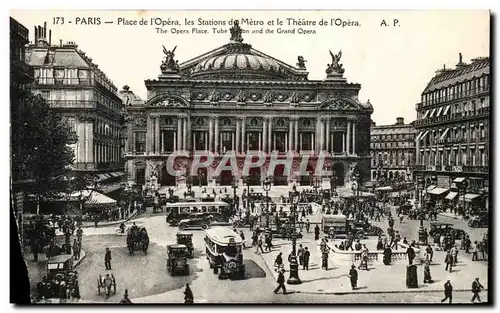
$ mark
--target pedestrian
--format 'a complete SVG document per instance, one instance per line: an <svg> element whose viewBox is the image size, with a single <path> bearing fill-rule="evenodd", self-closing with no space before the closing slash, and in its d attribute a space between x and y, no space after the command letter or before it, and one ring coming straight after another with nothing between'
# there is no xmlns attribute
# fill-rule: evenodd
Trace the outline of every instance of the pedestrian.
<svg viewBox="0 0 500 313"><path fill-rule="evenodd" d="M349 272L349 276L352 289L353 290L355 290L357 288L358 274L357 269L356 271L356 267L353 263Z"/></svg>
<svg viewBox="0 0 500 313"><path fill-rule="evenodd" d="M415 258L415 252L412 246L410 245L407 249L407 256L409 264L410 265L414 264L413 263L413 259Z"/></svg>
<svg viewBox="0 0 500 313"><path fill-rule="evenodd" d="M194 302L194 297L191 289L188 282L186 285L184 293L184 303L187 304L193 304Z"/></svg>
<svg viewBox="0 0 500 313"><path fill-rule="evenodd" d="M389 217L388 219L388 223L390 228L393 228L394 224L394 219L393 221L392 217Z"/></svg>
<svg viewBox="0 0 500 313"><path fill-rule="evenodd" d="M459 251L458 246L453 246L451 250L452 252L451 251L453 258L453 265L456 266L458 262L458 253Z"/></svg>
<svg viewBox="0 0 500 313"><path fill-rule="evenodd" d="M245 236L243 232L244 231L240 231L240 236L242 240L242 246L244 250L246 248L245 243Z"/></svg>
<svg viewBox="0 0 500 313"><path fill-rule="evenodd" d="M257 246L256 253L258 253L260 248L261 252L261 253L265 253L264 252L262 245L263 244L262 240L262 236L260 236L258 237Z"/></svg>
<svg viewBox="0 0 500 313"><path fill-rule="evenodd" d="M75 261L80 259L80 249L81 251L80 245L76 239L74 239L73 248L74 259Z"/></svg>
<svg viewBox="0 0 500 313"><path fill-rule="evenodd" d="M429 234L428 233L427 228L424 228L425 243L427 244L428 242L428 238Z"/></svg>
<svg viewBox="0 0 500 313"><path fill-rule="evenodd" d="M309 253L308 247L305 247L304 251L303 260L303 270L308 270L310 255L310 251Z"/></svg>
<svg viewBox="0 0 500 313"><path fill-rule="evenodd" d="M297 253L299 260L299 265L303 265L303 260L304 250L302 244L299 244L299 249L298 247Z"/></svg>
<svg viewBox="0 0 500 313"><path fill-rule="evenodd" d="M266 244L265 251L270 251L268 252L272 251L272 242L271 233L269 233L269 234L265 236L265 242Z"/></svg>
<svg viewBox="0 0 500 313"><path fill-rule="evenodd" d="M482 259L480 260L486 260L485 252L486 250L486 242L484 241L482 241L478 243L478 249L482 256Z"/></svg>
<svg viewBox="0 0 500 313"><path fill-rule="evenodd" d="M434 282L432 280L430 269L430 262L428 261L426 261L424 267L424 283L430 283Z"/></svg>
<svg viewBox="0 0 500 313"><path fill-rule="evenodd" d="M34 238L31 243L31 251L33 255L34 261L35 263L38 262L39 244L39 242L37 238Z"/></svg>
<svg viewBox="0 0 500 313"><path fill-rule="evenodd" d="M479 294L482 288L483 290L484 288L480 282L479 283L479 278L475 278L475 279L472 284L472 292L473 296L471 300L470 300L473 304L476 299L479 301L477 302L481 302L481 299Z"/></svg>
<svg viewBox="0 0 500 313"><path fill-rule="evenodd" d="M452 297L453 287L451 284L450 279L448 279L446 283L444 285L444 292L445 298L441 300L441 304L442 303L448 299L449 299L449 304L453 303L452 302Z"/></svg>
<svg viewBox="0 0 500 313"><path fill-rule="evenodd" d="M445 262L446 264L445 271L449 269L450 273L452 272L453 258L450 252L451 251L447 251L447 253L445 257Z"/></svg>
<svg viewBox="0 0 500 313"><path fill-rule="evenodd" d="M376 246L377 251L379 251L383 250L384 245L383 244L381 236L378 236L377 247Z"/></svg>
<svg viewBox="0 0 500 313"><path fill-rule="evenodd" d="M283 266L282 252L280 252L276 257L274 263L275 271L278 272L279 272L283 269L284 265Z"/></svg>
<svg viewBox="0 0 500 313"><path fill-rule="evenodd" d="M83 231L81 227L78 227L77 232L76 230L77 235L77 239L81 244L82 240Z"/></svg>
<svg viewBox="0 0 500 313"><path fill-rule="evenodd" d="M386 245L385 249L384 250L383 257L383 261L384 265L390 265L392 260L392 250L389 245Z"/></svg>
<svg viewBox="0 0 500 313"><path fill-rule="evenodd" d="M358 239L355 244L355 251L360 251L362 248L362 244L361 244L359 239Z"/></svg>
<svg viewBox="0 0 500 313"><path fill-rule="evenodd" d="M314 241L315 239L315 241L319 240L320 233L320 229L318 224L317 223L314 229L315 237Z"/></svg>
<svg viewBox="0 0 500 313"><path fill-rule="evenodd" d="M111 252L109 248L107 247L106 246L105 259L105 266L106 270L111 270L111 261L112 257L111 256Z"/></svg>
<svg viewBox="0 0 500 313"><path fill-rule="evenodd" d="M433 259L432 261L433 257L433 250L430 244L428 244L428 246L426 248L426 261L429 261L432 265Z"/></svg>
<svg viewBox="0 0 500 313"><path fill-rule="evenodd" d="M250 231L253 231L254 224L254 220L253 217L250 217L249 220Z"/></svg>
<svg viewBox="0 0 500 313"><path fill-rule="evenodd" d="M465 242L465 252L468 254L470 254L471 240L469 236L470 235L466 235Z"/></svg>
<svg viewBox="0 0 500 313"><path fill-rule="evenodd" d="M276 295L280 289L283 289L283 294L286 294L286 288L284 282L285 284L285 278L283 272L284 274L284 269L283 269L279 272L277 280L278 285L274 292Z"/></svg>
<svg viewBox="0 0 500 313"><path fill-rule="evenodd" d="M473 241L475 242L471 245L472 255L472 261L477 261L478 259L478 246L477 248L478 243L477 241Z"/></svg>
<svg viewBox="0 0 500 313"><path fill-rule="evenodd" d="M322 250L322 269L328 270L328 260L329 248L326 248Z"/></svg>
<svg viewBox="0 0 500 313"><path fill-rule="evenodd" d="M308 218L306 221L306 225L305 225L307 233L311 232L310 231L310 222Z"/></svg>

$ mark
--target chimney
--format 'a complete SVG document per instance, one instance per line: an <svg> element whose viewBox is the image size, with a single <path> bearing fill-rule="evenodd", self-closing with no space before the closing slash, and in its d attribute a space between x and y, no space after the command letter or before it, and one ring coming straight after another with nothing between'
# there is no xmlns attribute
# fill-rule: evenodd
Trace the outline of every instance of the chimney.
<svg viewBox="0 0 500 313"><path fill-rule="evenodd" d="M372 120L371 123L371 127L375 127L376 126L376 122Z"/></svg>
<svg viewBox="0 0 500 313"><path fill-rule="evenodd" d="M35 46L45 48L50 47L50 40L51 34L49 31L49 38L47 38L47 22L44 22L44 26L39 26L35 27Z"/></svg>
<svg viewBox="0 0 500 313"><path fill-rule="evenodd" d="M439 70L435 71L435 75L438 76L438 75L452 71L452 69L446 68L446 66L447 65L443 64L443 68L441 69L437 69Z"/></svg>
<svg viewBox="0 0 500 313"><path fill-rule="evenodd" d="M38 41L37 28L35 25L34 30L34 36L35 36L34 40L35 46Z"/></svg>
<svg viewBox="0 0 500 313"><path fill-rule="evenodd" d="M396 125L404 125L404 118L402 117L397 117L396 120Z"/></svg>
<svg viewBox="0 0 500 313"><path fill-rule="evenodd" d="M462 53L459 53L459 61L456 65L456 69L460 69L466 66L467 66L467 64L463 62L463 58Z"/></svg>
<svg viewBox="0 0 500 313"><path fill-rule="evenodd" d="M50 47L51 44L51 30L49 30L49 34L48 43Z"/></svg>

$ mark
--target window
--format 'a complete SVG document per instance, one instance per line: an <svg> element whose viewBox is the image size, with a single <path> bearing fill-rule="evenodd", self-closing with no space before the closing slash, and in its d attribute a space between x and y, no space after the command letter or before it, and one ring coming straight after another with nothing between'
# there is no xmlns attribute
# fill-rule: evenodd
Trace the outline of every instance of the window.
<svg viewBox="0 0 500 313"><path fill-rule="evenodd" d="M135 151L138 152L145 152L146 148L146 132L138 132L136 133L135 134Z"/></svg>

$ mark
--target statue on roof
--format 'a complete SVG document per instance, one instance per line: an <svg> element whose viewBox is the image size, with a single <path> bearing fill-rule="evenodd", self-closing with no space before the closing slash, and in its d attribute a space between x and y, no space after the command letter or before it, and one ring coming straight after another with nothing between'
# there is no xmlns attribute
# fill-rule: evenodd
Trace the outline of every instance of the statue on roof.
<svg viewBox="0 0 500 313"><path fill-rule="evenodd" d="M298 68L304 69L306 68L305 66L305 62L307 62L304 58L303 56L298 56L298 63L296 64Z"/></svg>
<svg viewBox="0 0 500 313"><path fill-rule="evenodd" d="M162 72L177 72L179 69L178 63L174 60L175 54L176 46L171 50L167 50L163 44L163 53L165 54L165 58L162 62L161 68Z"/></svg>
<svg viewBox="0 0 500 313"><path fill-rule="evenodd" d="M342 51L340 50L336 55L331 52L331 50L329 50L332 59L332 63L327 65L326 73L329 75L332 74L343 74L344 72L343 65L339 63L342 55Z"/></svg>
<svg viewBox="0 0 500 313"><path fill-rule="evenodd" d="M241 29L239 25L239 21L235 19L234 22L234 24L230 29L231 36L230 41L235 42L239 42L239 43L243 42L242 33L243 30Z"/></svg>

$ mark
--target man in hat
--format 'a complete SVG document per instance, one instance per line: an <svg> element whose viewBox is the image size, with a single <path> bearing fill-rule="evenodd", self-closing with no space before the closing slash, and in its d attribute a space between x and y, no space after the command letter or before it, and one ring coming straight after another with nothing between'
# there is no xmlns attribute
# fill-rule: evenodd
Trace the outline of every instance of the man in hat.
<svg viewBox="0 0 500 313"><path fill-rule="evenodd" d="M104 257L105 265L105 269L107 270L111 270L111 252L109 248L107 247L106 246L105 259Z"/></svg>
<svg viewBox="0 0 500 313"><path fill-rule="evenodd" d="M424 283L430 283L434 282L432 280L430 269L430 261L428 260L425 261L424 270Z"/></svg>
<svg viewBox="0 0 500 313"><path fill-rule="evenodd" d="M478 302L481 302L481 299L479 294L482 288L483 290L484 288L480 282L479 283L479 278L475 278L475 279L472 284L472 290L473 296L471 300L471 303L473 303L477 298Z"/></svg>
<svg viewBox="0 0 500 313"><path fill-rule="evenodd" d="M124 295L123 299L121 300L119 304L130 304L132 303L130 299L129 300L128 289L126 289Z"/></svg>
<svg viewBox="0 0 500 313"><path fill-rule="evenodd" d="M186 283L186 287L184 292L185 298L184 296L185 302L183 303L188 304L193 304L194 302L194 297L192 292L188 283Z"/></svg>
<svg viewBox="0 0 500 313"><path fill-rule="evenodd" d="M441 300L441 304L442 303L448 299L450 304L452 303L452 297L453 287L451 284L451 280L449 279L447 279L447 281L444 285L444 290L445 298Z"/></svg>
<svg viewBox="0 0 500 313"><path fill-rule="evenodd" d="M303 257L303 270L308 270L310 256L310 252L307 247L304 248Z"/></svg>
<svg viewBox="0 0 500 313"><path fill-rule="evenodd" d="M277 280L278 286L274 291L275 294L277 294L280 289L283 289L283 294L286 294L286 291L284 274L282 274L286 271L283 269L279 272Z"/></svg>
<svg viewBox="0 0 500 313"><path fill-rule="evenodd" d="M351 267L350 272L349 270L349 275L352 289L354 290L357 288L358 274L357 269L356 271L356 266L353 264Z"/></svg>

